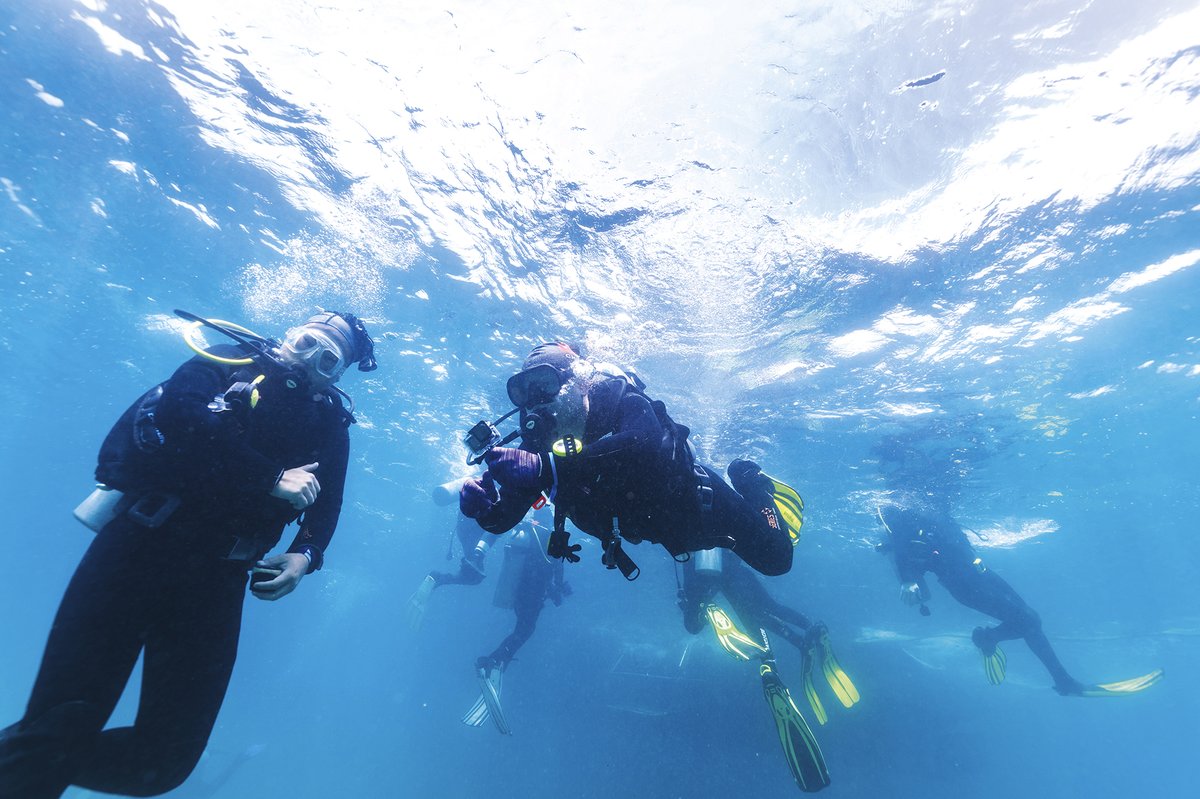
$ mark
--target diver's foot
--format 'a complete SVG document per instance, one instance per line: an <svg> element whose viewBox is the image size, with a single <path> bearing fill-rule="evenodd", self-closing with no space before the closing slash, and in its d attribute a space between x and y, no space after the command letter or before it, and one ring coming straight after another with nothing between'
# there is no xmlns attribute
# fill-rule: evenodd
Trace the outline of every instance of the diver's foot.
<svg viewBox="0 0 1200 799"><path fill-rule="evenodd" d="M496 658L489 656L480 656L476 662L476 668L478 672L485 676L489 676L494 671L502 666Z"/></svg>
<svg viewBox="0 0 1200 799"><path fill-rule="evenodd" d="M695 635L702 631L707 618L702 604L689 599L680 598L677 604L680 609L682 614L684 627L688 633Z"/></svg>
<svg viewBox="0 0 1200 799"><path fill-rule="evenodd" d="M485 576L485 570L481 555L473 552L473 556L466 556L461 559L460 564L460 573L465 583L469 585L473 585L477 584L483 580Z"/></svg>
<svg viewBox="0 0 1200 799"><path fill-rule="evenodd" d="M980 649L985 656L990 656L994 654L997 642L992 639L989 629L984 627L978 627L973 630L971 638L975 646Z"/></svg>
<svg viewBox="0 0 1200 799"><path fill-rule="evenodd" d="M764 477L758 464L750 460L736 459L727 466L727 474L734 489L745 498L755 494L765 492L769 494L771 486L769 479Z"/></svg>
<svg viewBox="0 0 1200 799"><path fill-rule="evenodd" d="M1088 686L1072 678L1069 679L1056 682L1053 689L1061 696L1083 696Z"/></svg>

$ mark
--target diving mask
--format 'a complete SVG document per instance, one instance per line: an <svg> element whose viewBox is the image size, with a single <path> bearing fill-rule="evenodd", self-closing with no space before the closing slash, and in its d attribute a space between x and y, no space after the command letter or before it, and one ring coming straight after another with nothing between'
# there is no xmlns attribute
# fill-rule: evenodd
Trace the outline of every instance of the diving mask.
<svg viewBox="0 0 1200 799"><path fill-rule="evenodd" d="M570 375L548 364L541 364L521 371L509 378L506 388L510 401L519 408L527 408L548 403L557 397Z"/></svg>
<svg viewBox="0 0 1200 799"><path fill-rule="evenodd" d="M315 373L333 382L339 379L349 364L345 353L344 344L335 341L333 337L321 330L307 325L288 330L281 347L282 352L288 360L304 364Z"/></svg>

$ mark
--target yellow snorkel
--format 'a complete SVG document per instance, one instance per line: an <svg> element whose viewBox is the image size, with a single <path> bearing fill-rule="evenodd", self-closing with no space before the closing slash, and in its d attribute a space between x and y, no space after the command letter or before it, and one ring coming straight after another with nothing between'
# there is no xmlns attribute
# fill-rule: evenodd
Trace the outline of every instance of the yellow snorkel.
<svg viewBox="0 0 1200 799"><path fill-rule="evenodd" d="M207 359L226 365L251 365L253 361L252 357L236 358L229 358L216 355L209 352L204 348L202 339L199 338L200 329L206 326L218 326L244 334L251 338L262 340L261 336L242 326L225 320L214 319L212 320L196 320L184 328L182 336L184 341L193 352Z"/></svg>

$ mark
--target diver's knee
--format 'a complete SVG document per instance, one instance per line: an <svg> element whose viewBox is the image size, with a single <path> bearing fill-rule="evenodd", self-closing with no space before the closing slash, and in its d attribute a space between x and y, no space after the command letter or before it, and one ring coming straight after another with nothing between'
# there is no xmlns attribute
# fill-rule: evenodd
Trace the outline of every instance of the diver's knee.
<svg viewBox="0 0 1200 799"><path fill-rule="evenodd" d="M1042 622L1039 614L1031 608L1025 606L1020 613L1017 620L1025 634L1038 633L1042 632Z"/></svg>
<svg viewBox="0 0 1200 799"><path fill-rule="evenodd" d="M164 745L159 753L148 758L156 765L144 772L138 785L130 793L134 796L156 796L178 788L193 772L203 753L207 741L189 741L189 742Z"/></svg>
<svg viewBox="0 0 1200 799"><path fill-rule="evenodd" d="M793 561L793 552L789 542L786 550L762 561L755 566L756 570L765 576L779 576L785 574L790 571Z"/></svg>
<svg viewBox="0 0 1200 799"><path fill-rule="evenodd" d="M31 799L35 797L58 797L67 787L82 755L105 723L105 716L96 706L84 701L71 701L54 706L39 715L26 718L0 731L0 799Z"/></svg>

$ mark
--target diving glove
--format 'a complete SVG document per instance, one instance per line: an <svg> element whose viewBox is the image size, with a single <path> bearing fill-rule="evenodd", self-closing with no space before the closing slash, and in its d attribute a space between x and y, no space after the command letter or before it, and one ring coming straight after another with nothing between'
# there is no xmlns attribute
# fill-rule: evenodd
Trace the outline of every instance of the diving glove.
<svg viewBox="0 0 1200 799"><path fill-rule="evenodd" d="M547 555L553 558L562 559L572 563L578 563L581 558L577 553L582 549L581 544L569 544L569 534L564 530L551 532L547 548Z"/></svg>

